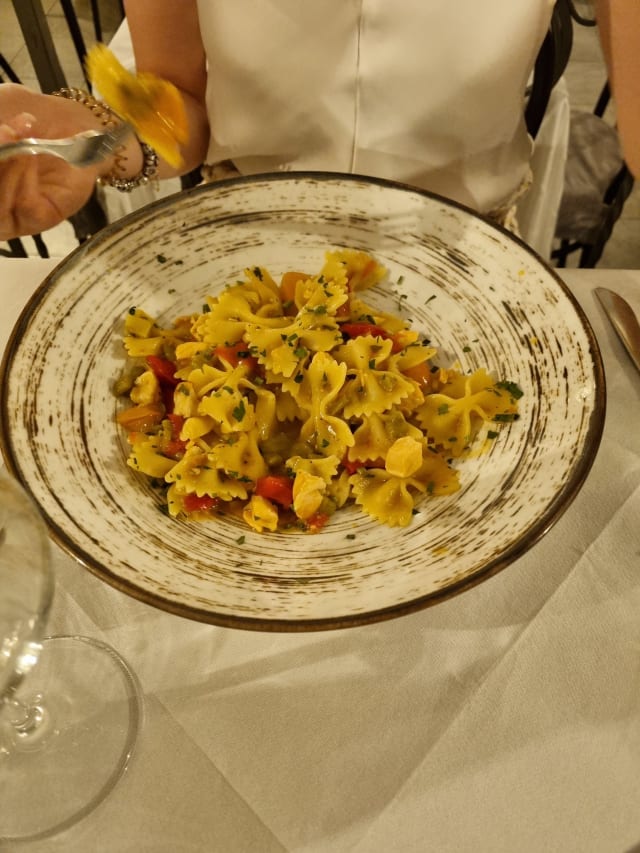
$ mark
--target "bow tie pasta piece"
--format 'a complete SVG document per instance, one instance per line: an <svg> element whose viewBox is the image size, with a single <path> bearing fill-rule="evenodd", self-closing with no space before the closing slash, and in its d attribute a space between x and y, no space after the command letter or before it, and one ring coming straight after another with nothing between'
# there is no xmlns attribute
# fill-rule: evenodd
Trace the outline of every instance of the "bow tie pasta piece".
<svg viewBox="0 0 640 853"><path fill-rule="evenodd" d="M175 169L183 164L181 148L188 140L188 123L186 109L180 92L173 84L150 73L133 74L123 67L113 53L103 44L97 44L89 49L86 60L87 75L110 108L118 115L133 126L139 138L150 146Z"/></svg>
<svg viewBox="0 0 640 853"><path fill-rule="evenodd" d="M208 450L195 444L188 448L180 461L174 464L165 475L165 481L175 485L174 494L181 495L194 494L199 497L208 495L227 502L235 499L248 500L249 488L268 470L257 444L255 435L250 433L237 433L231 438L216 444Z"/></svg>
<svg viewBox="0 0 640 853"><path fill-rule="evenodd" d="M362 508L364 512L379 522L394 527L410 525L414 509L414 499L410 488L420 491L425 489L420 481L396 477L383 469L373 468L363 469L350 477L350 482L356 503Z"/></svg>
<svg viewBox="0 0 640 853"><path fill-rule="evenodd" d="M273 532L277 531L279 523L279 516L278 509L268 500L258 495L253 494L250 498L243 510L243 519L247 525L260 533L266 531Z"/></svg>
<svg viewBox="0 0 640 853"><path fill-rule="evenodd" d="M284 327L268 328L262 323L247 323L245 333L245 337L260 363L273 374L288 378L294 375L307 360L310 353L329 351L342 341L338 323L332 316L304 306L294 320Z"/></svg>
<svg viewBox="0 0 640 853"><path fill-rule="evenodd" d="M364 417L353 433L354 442L348 451L347 456L348 462L352 464L380 461L383 465L389 450L398 439L408 436L420 442L423 438L423 434L420 429L407 421L401 411L395 409L387 413L374 413Z"/></svg>
<svg viewBox="0 0 640 853"><path fill-rule="evenodd" d="M349 480L356 503L369 515L377 521L393 526L409 526L415 509L415 495L426 492L430 497L451 494L460 489L458 474L439 454L426 450L422 464L411 476L402 477L380 468L363 468L349 478Z"/></svg>
<svg viewBox="0 0 640 853"><path fill-rule="evenodd" d="M420 365L427 365L430 373L433 365L427 364L437 353L436 347L413 342L408 344L399 351L389 357L387 365L388 369L404 373Z"/></svg>
<svg viewBox="0 0 640 853"><path fill-rule="evenodd" d="M427 395L423 403L415 413L418 422L435 445L446 449L452 456L459 457L468 449L482 423L489 421L506 422L517 417L517 400L521 392L511 383L496 383L483 368L468 377L456 376L444 385L440 392Z"/></svg>
<svg viewBox="0 0 640 853"><path fill-rule="evenodd" d="M344 416L348 419L388 411L416 392L415 383L401 374L394 371L377 369L378 362L384 362L390 353L392 344L389 340L383 341L377 338L367 335L354 338L337 349L336 358L344 361L348 368L348 377L342 397L342 408Z"/></svg>
<svg viewBox="0 0 640 853"><path fill-rule="evenodd" d="M328 252L320 276L326 280L333 280L347 286L350 292L362 290L372 287L382 282L387 273L386 268L380 264L369 254L363 251L348 249Z"/></svg>
<svg viewBox="0 0 640 853"><path fill-rule="evenodd" d="M159 355L166 352L173 353L178 345L189 339L191 319L187 317L181 317L176 320L172 327L167 329L160 327L156 320L139 308L131 307L125 317L125 332L123 343L129 357L133 359Z"/></svg>
<svg viewBox="0 0 640 853"><path fill-rule="evenodd" d="M198 406L198 414L207 416L215 422L221 434L227 434L242 431L246 432L254 428L256 423L255 407L240 391L229 386L224 386L219 390L217 390L202 397Z"/></svg>
<svg viewBox="0 0 640 853"><path fill-rule="evenodd" d="M349 297L348 283L345 277L335 279L321 274L321 275L306 278L297 285L295 299L298 310L323 315L335 316L347 301Z"/></svg>
<svg viewBox="0 0 640 853"><path fill-rule="evenodd" d="M256 432L243 432L238 433L213 447L208 458L215 468L223 472L226 476L236 480L243 484L255 484L259 478L266 476L268 472L268 468L258 445Z"/></svg>
<svg viewBox="0 0 640 853"><path fill-rule="evenodd" d="M131 444L132 448L127 460L127 465L134 470L156 479L163 479L175 464L175 460L171 460L163 454L161 437L157 435L148 436L140 433L131 437Z"/></svg>
<svg viewBox="0 0 640 853"><path fill-rule="evenodd" d="M348 424L340 418L331 414L330 411L344 385L347 369L344 363L337 362L326 353L316 353L306 373L304 388L299 391L306 399L304 403L300 403L303 408L309 407L309 416L302 425L300 431L300 440L314 446L316 451L328 456L334 455L341 459L354 442L354 437Z"/></svg>
<svg viewBox="0 0 640 853"><path fill-rule="evenodd" d="M192 327L192 332L195 339L206 343L214 347L232 345L242 340L245 334L247 325L275 329L286 327L291 320L283 315L280 302L262 298L255 288L242 283L226 289L219 297L207 299L207 310L195 318Z"/></svg>

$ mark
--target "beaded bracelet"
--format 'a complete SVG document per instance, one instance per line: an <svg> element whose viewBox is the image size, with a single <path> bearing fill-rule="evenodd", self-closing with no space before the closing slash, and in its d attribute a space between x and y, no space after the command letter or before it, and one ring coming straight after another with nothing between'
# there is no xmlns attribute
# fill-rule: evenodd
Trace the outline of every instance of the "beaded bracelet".
<svg viewBox="0 0 640 853"><path fill-rule="evenodd" d="M105 186L110 186L122 192L129 192L148 183L157 174L158 157L154 149L150 146L138 140L141 147L143 162L140 172L131 178L122 177L121 173L125 170L126 157L123 153L124 145L119 146L114 153L115 164L112 172L106 176L98 178L98 184ZM61 89L52 93L53 95L78 102L89 109L98 119L104 127L109 128L117 126L119 119L109 106L98 100L89 93L79 88L71 87Z"/></svg>
<svg viewBox="0 0 640 853"><path fill-rule="evenodd" d="M125 178L119 177L115 174L115 170L104 178L99 178L98 183L102 185L110 186L122 192L130 192L138 187L145 185L156 176L158 162L158 158L157 154L153 148L142 141L138 140L143 154L143 163L140 172L135 176L131 178Z"/></svg>

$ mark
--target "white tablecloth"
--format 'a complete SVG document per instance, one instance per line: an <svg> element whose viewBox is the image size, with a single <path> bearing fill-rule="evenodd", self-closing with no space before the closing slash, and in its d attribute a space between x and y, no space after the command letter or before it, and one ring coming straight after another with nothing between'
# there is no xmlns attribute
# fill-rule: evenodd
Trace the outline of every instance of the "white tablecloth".
<svg viewBox="0 0 640 853"><path fill-rule="evenodd" d="M602 350L608 381L608 412L602 445L587 482L569 509L540 543L505 571L457 598L410 616L360 628L298 635L236 631L192 622L152 609L111 588L56 551L57 592L50 632L80 633L104 639L124 655L136 672L144 690L146 719L131 766L109 797L85 820L53 839L16 850L73 852L178 851L361 853L475 851L629 851L640 839L640 379L591 292L599 284L617 289L640 311L640 272L566 271L565 278L590 318ZM0 259L0 347L4 346L18 310L53 264L45 261Z"/></svg>

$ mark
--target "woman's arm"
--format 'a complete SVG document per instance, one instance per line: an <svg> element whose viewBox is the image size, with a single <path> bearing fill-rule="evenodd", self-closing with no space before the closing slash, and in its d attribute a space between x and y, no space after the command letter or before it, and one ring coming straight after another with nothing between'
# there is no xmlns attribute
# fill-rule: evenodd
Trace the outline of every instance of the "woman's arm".
<svg viewBox="0 0 640 853"><path fill-rule="evenodd" d="M125 9L134 51L136 70L150 72L173 83L182 93L187 111L189 126L189 139L183 150L185 165L182 171L188 171L200 165L205 158L209 140L209 129L205 101L206 79L206 59L200 33L196 0L125 0ZM159 176L166 177L176 173L166 164L160 163Z"/></svg>
<svg viewBox="0 0 640 853"><path fill-rule="evenodd" d="M617 122L626 163L633 174L640 179L640 0L596 0L596 14L604 56L608 67L608 74L612 92L616 104Z"/></svg>
<svg viewBox="0 0 640 853"><path fill-rule="evenodd" d="M195 0L128 0L126 7L138 69L153 72L173 82L183 94L189 121L189 139L183 150L184 164L180 171L184 173L200 165L206 155L209 133L205 103L206 71L205 55L200 36ZM90 196L97 178L107 176L114 170L115 162L112 158L98 165L81 169L72 167L57 158L46 156L18 157L0 162L0 241L49 229L80 209ZM54 138L68 136L87 129L101 129L101 119L81 103L35 92L16 84L0 84L0 143L27 135ZM137 176L142 166L142 152L136 138L129 138L118 168L118 176L123 178ZM157 171L160 178L173 176L178 173L162 160Z"/></svg>

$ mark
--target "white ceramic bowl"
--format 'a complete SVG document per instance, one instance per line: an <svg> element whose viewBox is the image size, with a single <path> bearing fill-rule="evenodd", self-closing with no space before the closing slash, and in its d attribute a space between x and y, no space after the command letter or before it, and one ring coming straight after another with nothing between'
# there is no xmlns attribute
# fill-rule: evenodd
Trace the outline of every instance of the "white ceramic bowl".
<svg viewBox="0 0 640 853"><path fill-rule="evenodd" d="M604 374L596 342L584 314L558 276L520 241L460 206L404 186L352 176L294 173L226 181L161 200L110 226L63 260L37 291L15 328L2 365L1 436L6 463L39 504L53 537L91 571L110 584L150 604L195 619L242 628L297 630L336 628L402 615L467 589L508 565L546 533L579 490L595 457L603 427L605 403ZM489 452L460 463L461 491L447 498L423 498L411 526L401 529L378 525L354 508L340 511L320 534L258 534L230 518L205 524L171 520L159 510L160 499L146 479L126 467L127 446L114 420L118 404L110 388L123 367L122 331L125 312L134 304L167 321L194 310L249 266L264 265L276 276L289 269L319 270L328 249L341 246L368 250L390 270L389 286L367 294L367 300L410 318L450 362L457 359L465 370L483 366L522 386L521 419L500 434Z"/></svg>

